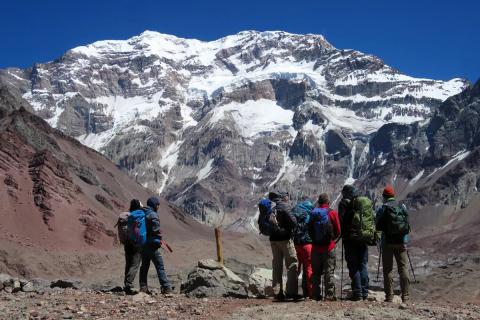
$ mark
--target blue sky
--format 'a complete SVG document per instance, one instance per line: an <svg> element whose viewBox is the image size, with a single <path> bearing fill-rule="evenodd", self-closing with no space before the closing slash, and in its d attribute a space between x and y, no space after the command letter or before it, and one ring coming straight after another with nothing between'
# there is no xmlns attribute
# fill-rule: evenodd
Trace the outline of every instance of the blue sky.
<svg viewBox="0 0 480 320"><path fill-rule="evenodd" d="M397 1L381 0L323 1L319 0L275 1L248 0L236 1L207 1L117 0L113 1L101 0L5 0L0 5L2 16L0 23L0 68L14 66L27 67L36 62L46 62L59 57L68 49L100 40L111 39L126 39L148 29L183 37L211 40L244 30L282 30L294 33L310 33L323 34L336 48L351 48L378 56L388 64L409 75L437 79L448 79L462 76L473 82L480 78L480 31L479 22L480 1L470 0L447 1L407 0Z"/></svg>

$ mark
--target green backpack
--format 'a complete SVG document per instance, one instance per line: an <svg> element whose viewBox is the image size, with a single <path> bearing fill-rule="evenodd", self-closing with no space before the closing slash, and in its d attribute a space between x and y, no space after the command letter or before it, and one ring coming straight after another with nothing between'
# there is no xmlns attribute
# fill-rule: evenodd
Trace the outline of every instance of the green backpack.
<svg viewBox="0 0 480 320"><path fill-rule="evenodd" d="M402 236L408 234L410 231L410 227L408 213L405 207L401 205L395 201L396 202L388 202L384 204L385 216L386 220L385 233L389 236Z"/></svg>
<svg viewBox="0 0 480 320"><path fill-rule="evenodd" d="M350 230L350 239L361 242L366 243L369 245L375 245L378 240L378 233L376 232L375 221L375 214L372 202L369 198L365 197L357 197L353 200L352 207L353 212Z"/></svg>

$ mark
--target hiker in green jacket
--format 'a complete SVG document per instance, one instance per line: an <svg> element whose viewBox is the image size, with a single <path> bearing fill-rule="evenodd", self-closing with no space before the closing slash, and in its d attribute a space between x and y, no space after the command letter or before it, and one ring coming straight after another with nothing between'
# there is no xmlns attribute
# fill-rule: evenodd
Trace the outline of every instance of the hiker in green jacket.
<svg viewBox="0 0 480 320"><path fill-rule="evenodd" d="M406 246L410 229L408 218L408 213L405 206L396 201L393 186L387 185L383 192L383 204L377 212L376 219L376 226L377 230L382 231L382 235L381 246L385 296L385 302L392 302L394 294L393 285L393 256L397 263L402 295L401 298L404 303L409 300L409 284L407 247Z"/></svg>

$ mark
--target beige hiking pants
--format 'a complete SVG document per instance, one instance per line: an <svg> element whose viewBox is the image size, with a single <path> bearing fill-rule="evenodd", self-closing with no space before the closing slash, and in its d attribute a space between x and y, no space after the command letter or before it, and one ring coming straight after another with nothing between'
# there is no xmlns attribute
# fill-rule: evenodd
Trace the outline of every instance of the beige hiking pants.
<svg viewBox="0 0 480 320"><path fill-rule="evenodd" d="M297 270L298 262L293 240L287 240L285 241L271 241L271 246L273 258L272 263L272 286L276 294L283 292L283 262L285 259L285 265L287 272L286 295L294 295L298 294L298 277Z"/></svg>

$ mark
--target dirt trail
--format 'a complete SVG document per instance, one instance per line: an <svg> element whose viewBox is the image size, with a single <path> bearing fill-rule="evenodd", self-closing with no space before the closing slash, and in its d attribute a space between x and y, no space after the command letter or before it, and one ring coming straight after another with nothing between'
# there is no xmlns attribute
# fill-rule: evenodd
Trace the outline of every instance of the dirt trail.
<svg viewBox="0 0 480 320"><path fill-rule="evenodd" d="M161 295L148 296L143 294L132 296L126 296L122 294L98 293L67 289L46 293L44 295L21 293L14 294L0 293L0 313L2 319L194 319L205 320L219 319L244 320L257 319L261 320L280 319L292 319L296 320L311 319L432 319L480 319L480 305L468 304L414 302L409 305L391 304L370 301L366 302L317 302L313 301L277 303L269 299L235 299L231 298L213 299L189 299L182 295L176 295L171 298L166 298Z"/></svg>

